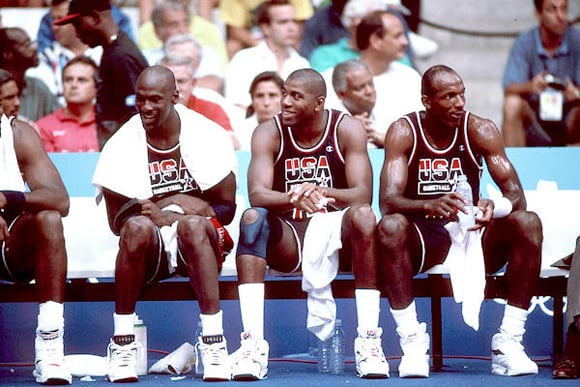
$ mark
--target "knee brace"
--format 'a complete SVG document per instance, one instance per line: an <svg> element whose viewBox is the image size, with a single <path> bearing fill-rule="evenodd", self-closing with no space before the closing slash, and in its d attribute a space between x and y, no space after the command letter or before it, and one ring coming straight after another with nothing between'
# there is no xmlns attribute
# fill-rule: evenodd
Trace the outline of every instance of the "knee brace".
<svg viewBox="0 0 580 387"><path fill-rule="evenodd" d="M256 207L245 210L240 223L240 236L236 256L247 254L257 256L265 259L269 237L270 237L270 228L268 220L268 210L260 207ZM243 219L252 211L257 212L258 215L255 221L247 224Z"/></svg>

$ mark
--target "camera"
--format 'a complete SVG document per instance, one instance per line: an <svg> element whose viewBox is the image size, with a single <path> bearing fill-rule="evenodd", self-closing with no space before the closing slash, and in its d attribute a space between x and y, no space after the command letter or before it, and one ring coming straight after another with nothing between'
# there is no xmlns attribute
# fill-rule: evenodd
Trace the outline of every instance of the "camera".
<svg viewBox="0 0 580 387"><path fill-rule="evenodd" d="M558 90L562 90L562 91L566 89L566 83L564 79L558 77L551 74L546 74L543 79L547 82L548 86L554 89Z"/></svg>

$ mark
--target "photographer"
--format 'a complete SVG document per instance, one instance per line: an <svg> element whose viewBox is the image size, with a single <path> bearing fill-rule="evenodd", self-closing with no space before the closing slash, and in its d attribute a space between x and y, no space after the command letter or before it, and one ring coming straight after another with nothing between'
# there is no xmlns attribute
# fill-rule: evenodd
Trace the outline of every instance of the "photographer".
<svg viewBox="0 0 580 387"><path fill-rule="evenodd" d="M503 77L504 98L502 131L506 146L551 146L580 145L580 46L580 31L568 24L568 0L534 0L536 18L540 25L523 33L516 40L510 53Z"/></svg>

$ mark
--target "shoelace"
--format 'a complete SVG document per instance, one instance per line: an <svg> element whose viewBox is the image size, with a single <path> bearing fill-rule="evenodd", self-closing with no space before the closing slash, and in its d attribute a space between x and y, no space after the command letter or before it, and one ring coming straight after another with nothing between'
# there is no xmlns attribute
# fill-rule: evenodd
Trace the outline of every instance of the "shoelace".
<svg viewBox="0 0 580 387"><path fill-rule="evenodd" d="M42 360L44 363L52 365L60 366L63 359L63 355L58 344L58 338L53 331L47 334L40 333L39 335L42 340L42 344L38 349L40 353L39 360Z"/></svg>
<svg viewBox="0 0 580 387"><path fill-rule="evenodd" d="M136 348L136 343L132 343L130 344L121 346L116 344L110 344L111 348L110 353L110 358L111 362L115 364L115 366L120 367L126 367L130 365L135 359L132 353Z"/></svg>
<svg viewBox="0 0 580 387"><path fill-rule="evenodd" d="M206 358L209 360L209 364L213 365L217 365L221 364L224 357L223 352L224 354L224 347L215 344L211 345L204 345L205 348L202 349L204 356L204 361Z"/></svg>
<svg viewBox="0 0 580 387"><path fill-rule="evenodd" d="M370 353L370 357L377 358L381 359L381 349L377 342L377 338L369 338L371 337L364 339L363 344L363 349L366 353Z"/></svg>

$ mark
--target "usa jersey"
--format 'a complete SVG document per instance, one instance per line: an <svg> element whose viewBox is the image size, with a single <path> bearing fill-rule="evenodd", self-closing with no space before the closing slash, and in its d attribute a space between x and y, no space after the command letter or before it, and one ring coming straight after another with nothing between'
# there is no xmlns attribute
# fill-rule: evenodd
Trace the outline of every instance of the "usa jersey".
<svg viewBox="0 0 580 387"><path fill-rule="evenodd" d="M479 196L479 184L483 170L482 160L473 153L468 138L468 120L470 113L466 111L460 121L460 125L455 130L453 141L444 149L437 149L430 144L424 132L419 112L413 112L403 117L411 127L414 138L413 147L409 156L408 167L408 178L405 192L405 196L411 199L425 200L437 198L455 191L457 176L461 174L465 174L472 188L473 196L473 203L477 203Z"/></svg>
<svg viewBox="0 0 580 387"><path fill-rule="evenodd" d="M328 110L328 118L323 135L319 141L311 147L305 148L299 145L294 139L291 127L283 126L281 113L274 117L275 124L280 134L280 148L274 164L273 190L281 192L288 192L293 186L308 182L313 183L321 187L348 188L347 183L344 158L338 142L338 126L345 113L335 110ZM283 214L290 216L294 219L304 219L308 216L301 211L294 209L291 214Z"/></svg>

